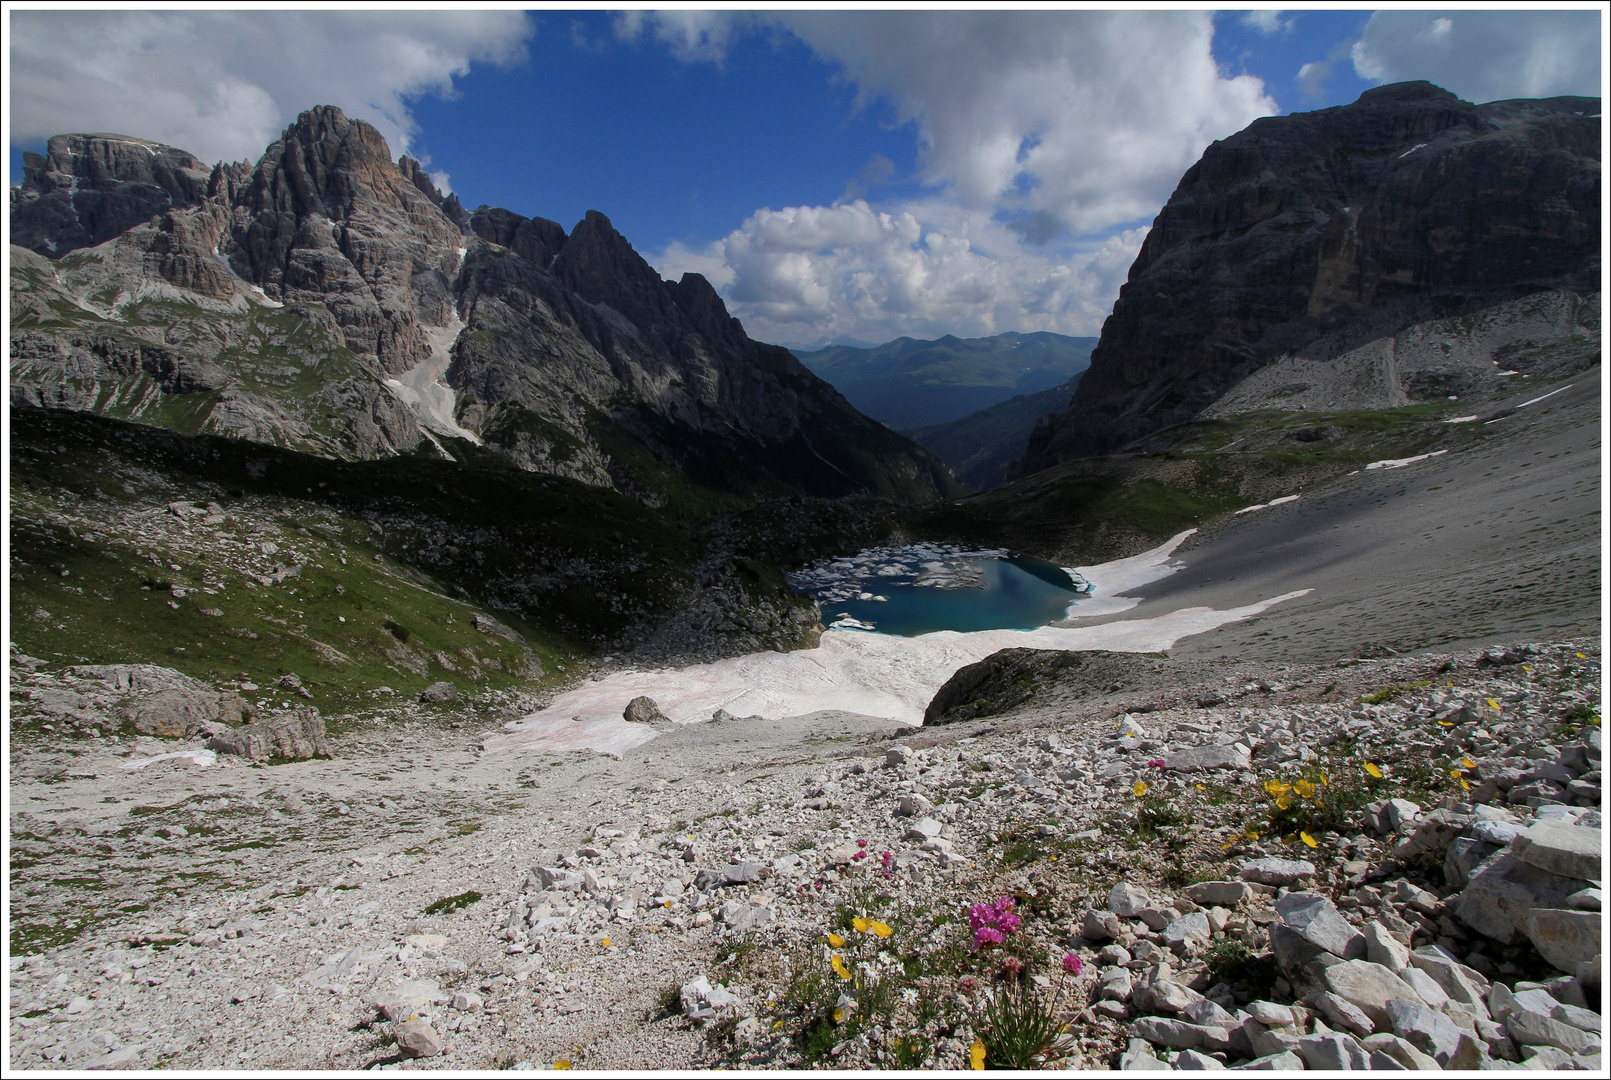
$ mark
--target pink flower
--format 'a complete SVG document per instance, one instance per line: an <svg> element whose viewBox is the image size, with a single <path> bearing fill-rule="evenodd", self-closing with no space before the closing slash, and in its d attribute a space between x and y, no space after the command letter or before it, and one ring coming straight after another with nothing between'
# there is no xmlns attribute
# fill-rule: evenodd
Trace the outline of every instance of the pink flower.
<svg viewBox="0 0 1611 1080"><path fill-rule="evenodd" d="M857 851L851 858L853 862L858 862L866 857L867 853L864 851Z"/></svg>
<svg viewBox="0 0 1611 1080"><path fill-rule="evenodd" d="M1165 766L1165 761L1161 760L1154 760L1147 762L1147 766L1150 767L1161 768Z"/></svg>
<svg viewBox="0 0 1611 1080"><path fill-rule="evenodd" d="M1002 968L1010 977L1016 977L1022 970L1024 965L1018 958L1009 956L1002 961Z"/></svg>
<svg viewBox="0 0 1611 1080"><path fill-rule="evenodd" d="M1069 974L1077 976L1083 971L1083 964L1079 957L1071 952L1064 955L1062 963L1064 968Z"/></svg>
<svg viewBox="0 0 1611 1080"><path fill-rule="evenodd" d="M893 871L886 869L882 871L883 876L887 879L891 879L895 876Z"/></svg>
<svg viewBox="0 0 1611 1080"><path fill-rule="evenodd" d="M975 933L975 945L977 949L989 946L1002 944L1005 940L1005 935L1000 931L991 927L985 926L977 929Z"/></svg>
<svg viewBox="0 0 1611 1080"><path fill-rule="evenodd" d="M959 992L970 995L977 991L979 985L978 980L973 976L967 975L960 978L957 985Z"/></svg>
<svg viewBox="0 0 1611 1080"><path fill-rule="evenodd" d="M864 839L858 839L857 842L858 846L865 849L868 845L868 841Z"/></svg>
<svg viewBox="0 0 1611 1080"><path fill-rule="evenodd" d="M882 864L886 870L890 868L894 860L893 852L886 851L882 853L881 859Z"/></svg>

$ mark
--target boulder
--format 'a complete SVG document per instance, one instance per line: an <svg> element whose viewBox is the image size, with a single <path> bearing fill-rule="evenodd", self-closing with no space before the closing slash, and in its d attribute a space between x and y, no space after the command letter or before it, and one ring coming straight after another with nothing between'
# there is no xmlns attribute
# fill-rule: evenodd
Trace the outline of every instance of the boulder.
<svg viewBox="0 0 1611 1080"><path fill-rule="evenodd" d="M1306 1036L1299 1040L1297 1052L1309 1069L1314 1070L1341 1071L1366 1070L1370 1068L1370 1054L1355 1038L1343 1033L1333 1032Z"/></svg>
<svg viewBox="0 0 1611 1080"><path fill-rule="evenodd" d="M741 1000L721 984L712 985L706 976L702 975L679 988L679 999L684 1017L692 1019L709 1019L720 1014L737 1012L742 1006Z"/></svg>
<svg viewBox="0 0 1611 1080"><path fill-rule="evenodd" d="M1364 925L1363 932L1366 949L1365 958L1369 961L1383 966L1397 974L1402 973L1409 965L1411 961L1409 948L1390 933L1377 920L1371 920Z"/></svg>
<svg viewBox="0 0 1611 1080"><path fill-rule="evenodd" d="M371 1003L388 1021L399 1022L408 1020L421 1010L427 1008L438 998L442 996L441 987L432 979L422 979L405 982L378 993L371 999Z"/></svg>
<svg viewBox="0 0 1611 1080"><path fill-rule="evenodd" d="M1395 1059L1407 1070L1441 1071L1441 1067L1436 1061L1407 1041L1395 1034L1384 1032L1371 1035L1362 1040L1362 1045L1374 1054L1381 1053Z"/></svg>
<svg viewBox="0 0 1611 1080"><path fill-rule="evenodd" d="M293 761L330 756L323 719L312 706L273 715L215 736L208 741L208 747L218 753L244 757L255 762Z"/></svg>
<svg viewBox="0 0 1611 1080"><path fill-rule="evenodd" d="M1585 887L1584 880L1563 877L1527 863L1508 851L1501 851L1474 871L1469 882L1454 902L1455 913L1461 921L1480 933L1504 944L1511 944L1526 933L1531 912L1537 908L1564 908L1567 897Z"/></svg>
<svg viewBox="0 0 1611 1080"><path fill-rule="evenodd" d="M1260 1057L1235 1068L1250 1071L1302 1071L1305 1066L1303 1059L1293 1052L1284 1051Z"/></svg>
<svg viewBox="0 0 1611 1080"><path fill-rule="evenodd" d="M1391 1022L1388 1006L1396 998L1423 1005L1420 997L1410 985L1384 966L1359 959L1355 959L1326 967L1321 974L1321 981L1326 989L1357 1007L1368 1016L1378 1029L1385 1029Z"/></svg>
<svg viewBox="0 0 1611 1080"><path fill-rule="evenodd" d="M399 1054L405 1058L422 1058L433 1057L441 1053L444 1045L441 1037L425 1019L416 1017L394 1025L393 1030Z"/></svg>
<svg viewBox="0 0 1611 1080"><path fill-rule="evenodd" d="M1476 1069L1486 1058L1486 1054L1479 1046L1476 1036L1463 1030L1443 1014L1409 998L1397 998L1388 1002L1386 1010L1393 1033L1436 1061L1443 1069Z"/></svg>
<svg viewBox="0 0 1611 1080"><path fill-rule="evenodd" d="M1306 996L1303 1001L1321 1015L1332 1028L1347 1031L1359 1037L1369 1036L1375 1032L1375 1025L1365 1013L1349 1002L1330 992L1320 991Z"/></svg>
<svg viewBox="0 0 1611 1080"><path fill-rule="evenodd" d="M1250 766L1250 752L1247 746L1236 744L1189 747L1165 753L1163 757L1164 767L1171 770L1188 772L1221 768L1244 769Z"/></svg>
<svg viewBox="0 0 1611 1080"><path fill-rule="evenodd" d="M459 693L455 684L447 681L438 681L428 686L419 696L420 703L443 703L457 699Z"/></svg>
<svg viewBox="0 0 1611 1080"><path fill-rule="evenodd" d="M667 724L671 722L661 711L653 699L646 696L638 696L629 701L623 711L623 717L627 722L649 724Z"/></svg>
<svg viewBox="0 0 1611 1080"><path fill-rule="evenodd" d="M1528 914L1527 935L1544 959L1561 971L1572 973L1601 954L1601 914L1597 912L1550 908L1536 908Z"/></svg>
<svg viewBox="0 0 1611 1080"><path fill-rule="evenodd" d="M1559 876L1584 880L1601 880L1602 829L1546 820L1536 823L1512 841L1511 852L1530 865Z"/></svg>
<svg viewBox="0 0 1611 1080"><path fill-rule="evenodd" d="M1598 1038L1572 1025L1524 1008L1511 1008L1504 1022L1507 1032L1516 1043L1526 1046L1552 1046L1571 1053L1582 1053L1600 1045Z"/></svg>
<svg viewBox="0 0 1611 1080"><path fill-rule="evenodd" d="M148 692L125 707L124 716L129 726L139 733L156 737L177 739L192 735L208 723L220 723L232 726L251 721L253 708L235 693L214 691L210 689L167 688Z"/></svg>
<svg viewBox="0 0 1611 1080"><path fill-rule="evenodd" d="M1116 939L1123 931L1119 919L1112 911L1093 910L1087 912L1082 925L1081 936L1090 941L1099 941Z"/></svg>

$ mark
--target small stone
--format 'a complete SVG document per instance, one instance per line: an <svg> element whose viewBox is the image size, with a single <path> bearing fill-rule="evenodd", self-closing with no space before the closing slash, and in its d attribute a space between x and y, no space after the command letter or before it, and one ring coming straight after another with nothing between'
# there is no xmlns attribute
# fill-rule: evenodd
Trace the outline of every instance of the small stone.
<svg viewBox="0 0 1611 1080"><path fill-rule="evenodd" d="M1196 943L1206 943L1212 935L1212 930L1206 913L1199 911L1182 916L1170 922L1162 931L1165 943L1172 947L1184 947Z"/></svg>
<svg viewBox="0 0 1611 1080"><path fill-rule="evenodd" d="M1097 997L1102 1000L1120 1002L1129 1001L1133 990L1133 981L1130 972L1121 967L1116 967L1104 971L1098 980Z"/></svg>
<svg viewBox="0 0 1611 1080"><path fill-rule="evenodd" d="M1154 1016L1147 1016L1137 1019L1132 1025L1132 1033L1150 1043L1175 1049L1198 1049L1206 1046L1207 1028L1180 1020Z"/></svg>
<svg viewBox="0 0 1611 1080"><path fill-rule="evenodd" d="M481 1010L483 1003L482 998L477 994L464 991L460 991L455 993L451 1002L451 1007L456 1010L470 1012Z"/></svg>
<svg viewBox="0 0 1611 1080"><path fill-rule="evenodd" d="M1363 931L1366 947L1365 958L1372 963L1380 964L1396 974L1401 974L1410 965L1410 950L1375 919L1364 924Z"/></svg>
<svg viewBox="0 0 1611 1080"><path fill-rule="evenodd" d="M1331 1027L1350 1032L1361 1037L1373 1034L1376 1026L1365 1013L1347 1001L1330 992L1322 991L1308 995L1303 1001L1319 1013Z"/></svg>
<svg viewBox="0 0 1611 1080"><path fill-rule="evenodd" d="M896 817L920 817L927 814L933 810L933 803L926 797L914 794L901 797L897 806Z"/></svg>
<svg viewBox="0 0 1611 1080"><path fill-rule="evenodd" d="M1250 765L1250 754L1248 748L1240 744L1214 746L1210 745L1190 747L1166 753L1162 758L1165 769L1189 772L1222 768L1245 769Z"/></svg>
<svg viewBox="0 0 1611 1080"><path fill-rule="evenodd" d="M1170 1067L1151 1053L1151 1048L1146 1041L1140 1038L1132 1038L1126 1050L1120 1056L1120 1071L1144 1071L1153 1072L1166 1070Z"/></svg>
<svg viewBox="0 0 1611 1080"><path fill-rule="evenodd" d="M1113 887L1108 896L1108 910L1124 918L1136 918L1143 909L1150 907L1150 901L1145 891L1128 883L1121 882Z"/></svg>
<svg viewBox="0 0 1611 1080"><path fill-rule="evenodd" d="M910 823L903 834L906 839L924 840L938 837L943 829L942 823L931 817L919 817Z"/></svg>
<svg viewBox="0 0 1611 1080"><path fill-rule="evenodd" d="M1192 1049L1181 1050L1173 1063L1176 1070L1223 1070L1227 1067L1215 1058Z"/></svg>
<svg viewBox="0 0 1611 1080"><path fill-rule="evenodd" d="M1441 1067L1434 1059L1423 1053L1408 1041L1390 1032L1385 1032L1372 1035L1362 1039L1362 1045L1374 1055L1379 1053L1394 1058L1406 1069L1420 1071L1441 1071Z"/></svg>
<svg viewBox="0 0 1611 1080"><path fill-rule="evenodd" d="M1299 1041L1297 1052L1309 1069L1338 1071L1347 1070L1364 1070L1369 1068L1369 1052L1352 1037L1346 1034L1334 1032L1307 1036Z"/></svg>
<svg viewBox="0 0 1611 1080"><path fill-rule="evenodd" d="M1584 911L1598 912L1602 910L1602 890L1592 887L1584 889L1567 897L1567 906L1573 909Z"/></svg>
<svg viewBox="0 0 1611 1080"><path fill-rule="evenodd" d="M885 756L885 766L894 767L904 765L911 760L912 752L907 746L896 746L888 749Z"/></svg>
<svg viewBox="0 0 1611 1080"><path fill-rule="evenodd" d="M371 999L371 1003L389 1021L397 1022L409 1019L421 1009L427 1007L442 994L435 980L423 979L403 983L377 994Z"/></svg>
<svg viewBox="0 0 1611 1080"><path fill-rule="evenodd" d="M1525 1008L1512 1008L1504 1021L1507 1032L1518 1044L1532 1046L1553 1046L1571 1053L1580 1053L1600 1045L1598 1040L1574 1026Z"/></svg>
<svg viewBox="0 0 1611 1080"><path fill-rule="evenodd" d="M1387 832L1399 832L1403 825L1416 819L1421 815L1421 806L1411 801L1398 798L1394 798L1387 800L1383 812L1383 818L1387 826Z"/></svg>
<svg viewBox="0 0 1611 1080"><path fill-rule="evenodd" d="M1255 1021L1268 1027L1288 1027L1296 1022L1292 1009L1288 1006L1261 1000L1250 1002L1245 1009Z"/></svg>
<svg viewBox="0 0 1611 1080"><path fill-rule="evenodd" d="M1187 887L1183 893L1195 903L1206 906L1220 906L1231 908L1240 903L1252 894L1246 882L1216 881L1198 883Z"/></svg>
<svg viewBox="0 0 1611 1080"><path fill-rule="evenodd" d="M1098 953L1097 960L1099 964L1105 967L1112 966L1123 966L1129 964L1132 958L1130 952L1118 944L1111 944L1106 946Z"/></svg>
<svg viewBox="0 0 1611 1080"><path fill-rule="evenodd" d="M415 1017L395 1024L393 1030L399 1052L404 1058L417 1058L434 1057L442 1052L443 1044L441 1037L424 1018Z"/></svg>
<svg viewBox="0 0 1611 1080"><path fill-rule="evenodd" d="M1291 893L1277 900L1276 909L1286 926L1322 950L1344 959L1362 959L1366 954L1366 941L1364 936L1343 918L1328 898L1312 893Z"/></svg>
<svg viewBox="0 0 1611 1080"><path fill-rule="evenodd" d="M1317 872L1314 864L1306 860L1288 860L1276 858L1260 858L1247 861L1238 868L1238 875L1241 879L1274 886L1292 886L1307 878L1313 878Z"/></svg>
<svg viewBox="0 0 1611 1080"><path fill-rule="evenodd" d="M1093 910L1088 911L1082 924L1081 935L1089 941L1115 940L1123 932L1118 916L1110 911Z"/></svg>
<svg viewBox="0 0 1611 1080"><path fill-rule="evenodd" d="M1301 1071L1305 1067L1303 1059L1291 1051L1284 1051L1256 1058L1236 1068L1251 1071Z"/></svg>

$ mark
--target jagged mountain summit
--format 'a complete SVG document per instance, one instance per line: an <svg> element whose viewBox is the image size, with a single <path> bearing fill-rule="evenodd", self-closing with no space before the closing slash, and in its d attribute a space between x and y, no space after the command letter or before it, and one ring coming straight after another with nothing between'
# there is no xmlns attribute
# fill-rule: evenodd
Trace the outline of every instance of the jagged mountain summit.
<svg viewBox="0 0 1611 1080"><path fill-rule="evenodd" d="M1197 415L1256 370L1285 359L1302 377L1269 388L1268 401L1333 381L1328 366L1383 384L1377 406L1457 394L1480 377L1481 364L1442 364L1428 334L1413 335L1411 358L1394 338L1413 326L1489 312L1541 292L1559 293L1558 320L1528 314L1544 337L1583 338L1598 318L1580 312L1577 300L1600 291L1600 100L1580 96L1470 104L1426 81L1373 88L1352 105L1259 120L1238 134L1212 144L1186 174L1152 225L1069 408L1036 430L1010 477L1021 477L1079 457L1102 454ZM1444 339L1442 354L1458 347Z"/></svg>
<svg viewBox="0 0 1611 1080"><path fill-rule="evenodd" d="M207 172L185 151L119 135L65 135L50 140L48 157L29 155L24 183L12 191L12 321L12 406L87 410L187 432L217 433L346 459L425 451L463 459L490 454L514 466L619 490L647 504L703 513L771 495L867 493L917 503L961 490L939 458L860 414L784 349L752 341L702 276L664 282L600 213L591 212L569 234L557 223L484 206L470 213L406 157L394 161L379 131L323 105L302 114L256 162L220 163Z"/></svg>

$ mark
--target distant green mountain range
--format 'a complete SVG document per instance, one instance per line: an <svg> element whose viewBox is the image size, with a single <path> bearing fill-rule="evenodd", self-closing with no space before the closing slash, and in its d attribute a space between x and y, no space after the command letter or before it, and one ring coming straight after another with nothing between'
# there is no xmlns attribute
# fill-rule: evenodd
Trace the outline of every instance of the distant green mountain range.
<svg viewBox="0 0 1611 1080"><path fill-rule="evenodd" d="M950 466L959 480L978 491L993 488L1004 482L1009 464L1023 455L1029 436L1039 419L1065 411L1082 376L1082 371L1060 386L1030 394L1016 396L948 423L906 429L902 433L938 455Z"/></svg>
<svg viewBox="0 0 1611 1080"><path fill-rule="evenodd" d="M935 341L903 337L873 348L836 345L814 351L795 351L795 355L810 371L835 386L859 411L897 430L945 424L1017 396L1056 388L1089 366L1089 356L1098 339L1041 333L1006 333L988 338L962 339L949 335Z"/></svg>

